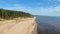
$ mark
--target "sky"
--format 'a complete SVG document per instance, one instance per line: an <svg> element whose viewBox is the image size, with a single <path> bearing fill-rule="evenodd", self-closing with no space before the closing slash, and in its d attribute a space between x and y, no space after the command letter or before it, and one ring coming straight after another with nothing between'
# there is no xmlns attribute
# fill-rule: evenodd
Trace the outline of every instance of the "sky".
<svg viewBox="0 0 60 34"><path fill-rule="evenodd" d="M24 11L25 12L30 13L34 15L38 15L51 16L60 16L60 0L0 0L0 8L12 10Z"/></svg>

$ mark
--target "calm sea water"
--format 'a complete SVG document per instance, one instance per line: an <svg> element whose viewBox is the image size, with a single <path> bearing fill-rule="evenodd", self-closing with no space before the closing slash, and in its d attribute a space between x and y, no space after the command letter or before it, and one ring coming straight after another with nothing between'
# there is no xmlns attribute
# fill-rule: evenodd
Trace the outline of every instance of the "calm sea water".
<svg viewBox="0 0 60 34"><path fill-rule="evenodd" d="M36 16L36 21L38 25L38 34L60 34L60 17L56 17L46 16Z"/></svg>

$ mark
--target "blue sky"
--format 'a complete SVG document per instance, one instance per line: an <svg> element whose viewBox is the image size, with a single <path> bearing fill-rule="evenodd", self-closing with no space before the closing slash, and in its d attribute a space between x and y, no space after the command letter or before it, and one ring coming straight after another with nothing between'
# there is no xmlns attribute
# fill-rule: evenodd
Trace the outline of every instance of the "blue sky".
<svg viewBox="0 0 60 34"><path fill-rule="evenodd" d="M0 8L2 8L12 10L17 10L22 11L36 15L40 15L49 16L60 16L60 0L0 0Z"/></svg>

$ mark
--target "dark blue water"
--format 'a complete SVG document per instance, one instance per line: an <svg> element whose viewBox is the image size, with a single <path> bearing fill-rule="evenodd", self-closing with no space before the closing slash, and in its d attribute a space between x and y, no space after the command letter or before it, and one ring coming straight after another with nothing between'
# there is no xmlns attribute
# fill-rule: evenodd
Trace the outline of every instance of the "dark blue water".
<svg viewBox="0 0 60 34"><path fill-rule="evenodd" d="M38 25L38 34L60 34L60 17L56 17L46 16L36 16L36 21Z"/></svg>

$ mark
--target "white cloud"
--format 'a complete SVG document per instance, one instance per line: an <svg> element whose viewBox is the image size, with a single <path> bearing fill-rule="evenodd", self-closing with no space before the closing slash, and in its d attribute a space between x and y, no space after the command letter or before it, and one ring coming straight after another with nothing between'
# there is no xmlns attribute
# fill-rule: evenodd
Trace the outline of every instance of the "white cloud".
<svg viewBox="0 0 60 34"><path fill-rule="evenodd" d="M47 8L41 7L37 9L43 12L60 12L60 5L54 7L50 7Z"/></svg>
<svg viewBox="0 0 60 34"><path fill-rule="evenodd" d="M52 16L60 16L60 6L59 5L55 7L49 7L47 8L43 7L39 7L35 9L32 10L36 13L34 14L41 15Z"/></svg>
<svg viewBox="0 0 60 34"><path fill-rule="evenodd" d="M31 7L24 6L20 4L5 4L9 7L4 8L6 9L13 10L22 11L27 12L32 14L33 8Z"/></svg>
<svg viewBox="0 0 60 34"><path fill-rule="evenodd" d="M47 8L43 7L39 7L35 8L24 6L20 4L5 4L9 7L4 8L6 9L17 10L18 10L26 12L33 14L42 15L51 15L52 17L52 15L56 16L60 16L59 14L60 10L60 5L53 7L49 7Z"/></svg>

